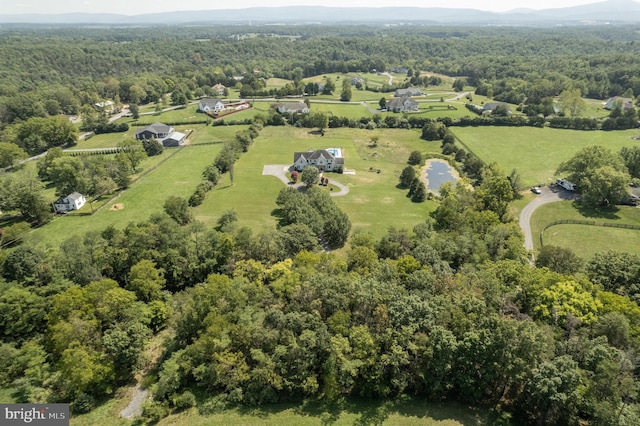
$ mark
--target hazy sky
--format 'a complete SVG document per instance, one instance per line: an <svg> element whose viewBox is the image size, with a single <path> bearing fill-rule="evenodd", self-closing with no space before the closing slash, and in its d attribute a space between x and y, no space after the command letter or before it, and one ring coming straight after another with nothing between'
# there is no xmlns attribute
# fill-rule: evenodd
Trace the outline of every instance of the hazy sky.
<svg viewBox="0 0 640 426"><path fill-rule="evenodd" d="M236 9L252 7L269 7L299 5L347 6L360 7L406 6L429 7L469 8L492 11L504 11L520 8L541 9L565 7L598 2L604 0L513 0L509 1L501 0L397 0L391 1L369 0L246 0L225 1L204 0L0 0L0 14L38 13L47 14L76 12L89 13L111 13L129 15L148 13L187 10Z"/></svg>

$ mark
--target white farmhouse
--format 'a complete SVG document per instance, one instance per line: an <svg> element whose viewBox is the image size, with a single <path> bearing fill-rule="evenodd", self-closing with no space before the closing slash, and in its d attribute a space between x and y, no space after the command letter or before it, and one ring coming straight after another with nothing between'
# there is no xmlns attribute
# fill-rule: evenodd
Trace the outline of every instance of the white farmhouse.
<svg viewBox="0 0 640 426"><path fill-rule="evenodd" d="M85 197L81 194L77 192L73 192L66 197L61 198L54 202L54 207L57 213L63 213L74 210L78 210L85 205L86 201Z"/></svg>

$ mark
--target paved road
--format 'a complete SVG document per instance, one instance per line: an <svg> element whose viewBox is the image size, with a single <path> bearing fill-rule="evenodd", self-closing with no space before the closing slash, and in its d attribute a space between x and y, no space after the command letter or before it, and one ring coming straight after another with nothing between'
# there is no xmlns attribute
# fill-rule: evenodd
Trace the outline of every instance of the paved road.
<svg viewBox="0 0 640 426"><path fill-rule="evenodd" d="M534 246L531 228L531 216L536 209L541 206L552 202L563 201L570 201L578 199L579 195L573 192L567 191L555 185L541 188L542 193L536 196L536 198L528 204L525 207L521 212L519 220L519 224L525 236L525 241L524 245L527 250L533 250Z"/></svg>
<svg viewBox="0 0 640 426"><path fill-rule="evenodd" d="M298 188L304 184L299 182L295 184L291 184L290 180L286 174L289 170L290 165L264 165L262 175L269 175L274 176L281 180L285 185L292 186ZM329 183L339 188L341 190L337 192L331 192L329 196L341 196L345 195L349 193L349 188L346 186L338 182L331 177Z"/></svg>

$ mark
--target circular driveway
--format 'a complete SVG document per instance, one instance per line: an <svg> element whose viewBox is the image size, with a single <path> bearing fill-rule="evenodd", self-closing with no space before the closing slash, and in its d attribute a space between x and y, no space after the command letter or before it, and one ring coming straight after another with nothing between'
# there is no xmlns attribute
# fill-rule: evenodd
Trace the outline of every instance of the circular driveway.
<svg viewBox="0 0 640 426"><path fill-rule="evenodd" d="M285 185L292 186L298 188L304 184L300 182L292 184L287 174L291 166L289 165L264 165L263 168L262 175L267 175L274 176L281 180ZM339 192L331 192L329 196L341 196L345 195L349 193L349 188L346 186L338 182L334 179L330 179L329 181L331 185L333 185L339 188Z"/></svg>

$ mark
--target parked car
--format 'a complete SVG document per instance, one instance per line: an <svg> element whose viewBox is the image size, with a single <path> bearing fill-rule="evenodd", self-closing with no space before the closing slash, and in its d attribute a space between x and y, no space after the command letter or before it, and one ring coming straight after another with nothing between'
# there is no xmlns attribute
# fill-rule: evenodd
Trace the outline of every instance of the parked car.
<svg viewBox="0 0 640 426"><path fill-rule="evenodd" d="M625 205L632 206L636 206L640 205L640 197L634 196L630 196L632 197L626 198L620 201L620 204Z"/></svg>
<svg viewBox="0 0 640 426"><path fill-rule="evenodd" d="M541 194L541 189L538 187L535 186L531 188L531 192L533 192L535 194Z"/></svg>

